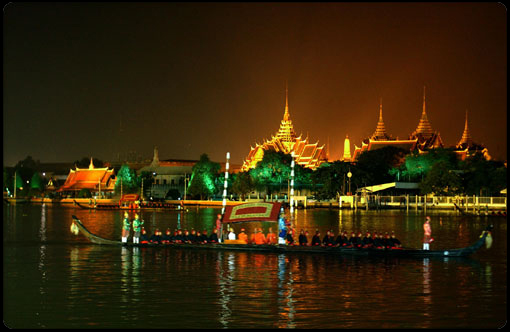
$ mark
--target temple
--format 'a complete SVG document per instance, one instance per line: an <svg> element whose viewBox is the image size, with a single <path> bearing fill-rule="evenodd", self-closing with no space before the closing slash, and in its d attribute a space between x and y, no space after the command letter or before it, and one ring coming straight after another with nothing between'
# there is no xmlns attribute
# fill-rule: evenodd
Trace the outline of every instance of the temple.
<svg viewBox="0 0 510 332"><path fill-rule="evenodd" d="M355 145L352 157L349 161L357 161L360 155L365 152L374 150L390 146L401 148L407 151L411 151L415 149L419 138L414 138L407 140L401 140L393 138L386 133L382 112L382 100L380 100L379 111L379 119L375 131L369 138L365 138L362 142L361 148ZM347 143L348 142L344 143L344 152L346 148L345 144L349 144Z"/></svg>
<svg viewBox="0 0 510 332"><path fill-rule="evenodd" d="M466 109L465 125L463 133L461 138L455 147L454 150L460 160L464 160L468 157L478 152L482 154L486 160L492 159L488 152L488 149L482 145L474 142L471 137L468 126L468 114Z"/></svg>
<svg viewBox="0 0 510 332"><path fill-rule="evenodd" d="M289 111L288 104L288 91L286 88L286 102L284 114L278 132L269 139L260 144L257 143L255 147L251 147L250 151L241 168L241 171L247 171L250 169L255 168L257 163L263 159L264 151L271 150L293 155L296 163L310 169L315 169L323 163L327 161L327 152L324 148L324 145L320 146L316 143L309 143L308 137L303 139L302 135L297 136L294 130Z"/></svg>
<svg viewBox="0 0 510 332"><path fill-rule="evenodd" d="M76 193L83 189L87 189L92 193L99 193L99 195L106 193L112 193L114 190L115 182L115 178L113 169L108 169L108 167L102 168L95 168L92 157L90 163L88 170L87 167L83 169L76 167L75 171L71 169L64 184L56 191L61 192L69 192Z"/></svg>
<svg viewBox="0 0 510 332"><path fill-rule="evenodd" d="M417 139L417 147L421 153L429 149L445 147L444 146L439 132L433 130L428 120L426 112L426 105L425 88L424 86L423 102L423 106L421 118L415 131L410 135L409 139Z"/></svg>
<svg viewBox="0 0 510 332"><path fill-rule="evenodd" d="M426 111L426 103L425 86L424 88L422 113L416 130L410 135L408 140L404 140L394 139L386 133L385 127L382 114L382 101L380 102L379 115L379 119L374 134L367 138L363 139L361 147L355 146L351 161L355 162L363 152L369 151L389 146L399 147L408 151L418 151L418 153L426 153L429 149L441 148L445 147L438 131L434 131L428 119ZM457 154L458 158L462 160L477 152L481 152L487 160L491 159L487 149L482 145L473 142L468 127L468 119L466 110L466 116L464 130L461 138L456 146L448 148ZM349 144L346 138L345 144ZM347 149L344 144L344 151Z"/></svg>

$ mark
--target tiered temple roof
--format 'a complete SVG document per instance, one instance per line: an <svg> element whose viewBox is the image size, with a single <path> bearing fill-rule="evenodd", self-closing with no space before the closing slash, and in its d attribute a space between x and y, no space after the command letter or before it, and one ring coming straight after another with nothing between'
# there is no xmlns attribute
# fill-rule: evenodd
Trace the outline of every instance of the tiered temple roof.
<svg viewBox="0 0 510 332"><path fill-rule="evenodd" d="M384 140L391 140L391 136L387 135L383 119L382 112L382 100L381 98L380 105L379 120L377 125L376 130L372 136L371 135L370 139L375 141Z"/></svg>
<svg viewBox="0 0 510 332"><path fill-rule="evenodd" d="M382 113L382 99L380 105L379 116L379 120L376 129L374 133L371 137L364 139L361 147L354 145L354 149L351 161L356 161L363 152L374 150L385 147L390 146L396 147L411 151L415 148L418 141L416 138L407 140L400 140L392 138L391 136L387 134L383 120ZM346 149L344 144L344 151Z"/></svg>
<svg viewBox="0 0 510 332"><path fill-rule="evenodd" d="M82 189L88 189L91 191L114 191L115 179L113 169L108 169L108 167L102 168L96 168L94 167L92 158L88 169L83 169L76 167L75 171L71 169L65 182L58 190L59 192L66 191L78 191Z"/></svg>
<svg viewBox="0 0 510 332"><path fill-rule="evenodd" d="M251 147L250 151L242 166L241 170L246 171L256 167L257 162L261 161L266 150L272 150L294 155L295 161L298 164L308 168L315 169L320 166L323 162L327 161L327 152L324 145L320 146L316 143L309 143L308 137L303 139L301 134L298 138L294 130L288 107L288 91L286 91L286 104L283 119L280 124L278 132L272 136L270 140L266 140L261 144L257 143L255 147Z"/></svg>
<svg viewBox="0 0 510 332"><path fill-rule="evenodd" d="M409 139L417 139L418 141L417 146L421 152L429 149L436 148L440 148L444 147L441 137L439 132L433 130L428 120L426 112L426 105L425 86L424 88L423 101L423 105L422 114L418 125L415 131L410 135Z"/></svg>
<svg viewBox="0 0 510 332"><path fill-rule="evenodd" d="M475 143L472 139L468 127L468 115L466 109L466 115L464 131L460 140L456 146L454 151L457 155L459 159L463 160L473 154L478 152L482 153L485 158L490 161L491 157L488 152L488 149L482 145Z"/></svg>
<svg viewBox="0 0 510 332"><path fill-rule="evenodd" d="M408 140L404 140L392 139L391 136L387 135L382 117L382 101L380 105L379 121L373 135L363 140L361 147L355 147L351 160L355 162L364 151L369 151L388 146L393 146L402 148L411 151L417 149L419 153L425 153L431 149L444 147L444 145L439 132L433 130L427 117L426 109L425 86L424 88L423 103L422 114L418 125L415 131L410 135ZM477 152L481 152L487 160L491 159L487 149L482 145L474 143L471 137L468 127L468 119L466 110L466 115L464 131L460 140L456 146L451 149L458 155L459 159L463 160L470 155Z"/></svg>

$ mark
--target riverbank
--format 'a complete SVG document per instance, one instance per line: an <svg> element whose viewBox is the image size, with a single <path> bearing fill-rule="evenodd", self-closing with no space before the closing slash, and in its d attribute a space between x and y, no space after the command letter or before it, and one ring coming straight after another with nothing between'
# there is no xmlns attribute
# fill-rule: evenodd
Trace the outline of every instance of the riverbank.
<svg viewBox="0 0 510 332"><path fill-rule="evenodd" d="M450 197L436 197L414 196L410 197L384 196L356 197L358 196L343 196L338 200L328 200L324 201L310 200L296 200L296 208L300 209L317 208L322 208L364 210L381 210L386 209L407 210L461 210L468 213L475 213L478 211L507 211L506 197L463 197L462 199ZM29 203L42 204L54 204L75 205L75 202L86 205L97 204L115 204L119 202L117 198L100 199L80 198L50 199L51 198L31 198ZM168 204L205 207L222 207L223 202L219 200L164 200ZM254 199L248 199L244 201L233 201L227 200L226 205L235 205L250 202L276 201L288 204L288 201L283 199L274 200Z"/></svg>

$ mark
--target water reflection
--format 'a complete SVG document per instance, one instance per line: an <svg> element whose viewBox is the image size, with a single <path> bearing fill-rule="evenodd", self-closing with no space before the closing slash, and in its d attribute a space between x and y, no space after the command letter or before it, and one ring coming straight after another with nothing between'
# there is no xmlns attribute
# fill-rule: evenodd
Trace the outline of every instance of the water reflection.
<svg viewBox="0 0 510 332"><path fill-rule="evenodd" d="M219 322L222 324L223 328L227 328L232 314L232 310L230 309L231 295L234 293L233 288L233 283L235 267L235 257L233 253L228 252L226 253L220 253L217 262L218 281L219 289L219 303L220 307ZM223 259L226 259L226 269L224 265Z"/></svg>
<svg viewBox="0 0 510 332"><path fill-rule="evenodd" d="M278 328L295 328L294 316L296 311L294 307L293 292L294 292L293 283L293 278L291 270L287 268L287 256L281 253L278 257L278 290L279 316L279 321Z"/></svg>
<svg viewBox="0 0 510 332"><path fill-rule="evenodd" d="M470 260L461 260L454 257L432 259L381 259L327 255L275 254L102 246L92 245L82 237L68 234L72 213L80 217L86 226L104 237L114 239L120 236L121 214L110 211L89 212L66 208L31 206L25 218L19 211L16 219L11 219L16 209L4 212L4 264L4 295L9 307L4 315L16 326L26 322L27 326L66 327L112 327L257 328L332 328L473 327L488 326L506 316L506 223L498 223L493 247L489 250L484 249ZM333 228L337 234L340 229L395 229L405 242L419 244L423 234L421 228L423 216L411 214L377 213L311 209L295 213L295 227L323 231ZM484 218L464 220L453 215L434 227L438 240L436 246L459 247L478 238ZM145 213L144 217L159 229L182 222L182 213L170 212ZM203 216L214 221L214 214L192 209L187 215L189 226L207 228L207 222L200 224ZM460 233L458 223L464 223Z"/></svg>

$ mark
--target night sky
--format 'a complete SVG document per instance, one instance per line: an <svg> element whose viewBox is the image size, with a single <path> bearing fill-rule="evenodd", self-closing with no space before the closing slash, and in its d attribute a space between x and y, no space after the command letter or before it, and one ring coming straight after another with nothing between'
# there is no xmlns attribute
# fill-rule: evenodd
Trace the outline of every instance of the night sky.
<svg viewBox="0 0 510 332"><path fill-rule="evenodd" d="M232 163L241 164L251 147L277 132L285 108L285 86L288 81L289 110L296 132L322 145L330 141L330 158L341 159L346 134L351 139L351 149L375 131L379 115L379 99L383 100L383 116L388 134L405 140L416 129L422 112L423 87L426 86L427 115L433 129L439 131L446 146L454 145L461 139L467 109L471 136L474 141L487 146L492 158L507 160L507 36L506 7L496 3L448 3L442 4L392 3L82 3L12 3L4 7L4 95L3 128L4 166L12 166L29 155L42 162L71 162L87 156L109 161L130 151L151 159L154 145L158 146L160 159L198 159L203 152L215 161L224 161L226 152L230 152Z"/></svg>

